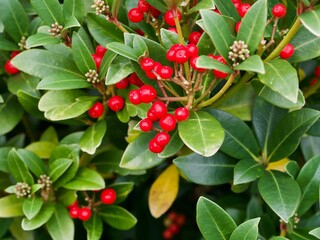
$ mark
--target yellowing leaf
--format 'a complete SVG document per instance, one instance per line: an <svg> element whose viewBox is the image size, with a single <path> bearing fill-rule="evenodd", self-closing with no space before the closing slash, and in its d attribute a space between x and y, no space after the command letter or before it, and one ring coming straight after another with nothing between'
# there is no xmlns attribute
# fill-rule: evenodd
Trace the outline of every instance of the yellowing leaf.
<svg viewBox="0 0 320 240"><path fill-rule="evenodd" d="M286 172L286 167L285 169L286 164L290 161L289 160L288 158L285 158L275 162L271 162L266 169L267 170L275 170L283 172Z"/></svg>
<svg viewBox="0 0 320 240"><path fill-rule="evenodd" d="M158 218L163 214L170 208L176 197L179 189L179 172L176 166L172 164L160 175L152 185L149 194L149 199L148 199L150 211L153 217Z"/></svg>

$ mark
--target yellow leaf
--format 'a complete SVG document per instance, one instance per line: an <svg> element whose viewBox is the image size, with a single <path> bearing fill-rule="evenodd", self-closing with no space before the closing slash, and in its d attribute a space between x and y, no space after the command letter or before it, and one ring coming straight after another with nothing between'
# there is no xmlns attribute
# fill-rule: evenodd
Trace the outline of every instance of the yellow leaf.
<svg viewBox="0 0 320 240"><path fill-rule="evenodd" d="M163 214L170 208L176 197L178 193L179 187L179 172L176 166L172 164L160 175L152 185L149 194L149 199L148 199L150 211L153 217L158 218Z"/></svg>
<svg viewBox="0 0 320 240"><path fill-rule="evenodd" d="M267 166L266 170L277 170L282 172L286 172L286 167L285 169L287 162L288 164L289 160L288 158L283 158L285 159L282 159L278 161L269 163L268 168Z"/></svg>

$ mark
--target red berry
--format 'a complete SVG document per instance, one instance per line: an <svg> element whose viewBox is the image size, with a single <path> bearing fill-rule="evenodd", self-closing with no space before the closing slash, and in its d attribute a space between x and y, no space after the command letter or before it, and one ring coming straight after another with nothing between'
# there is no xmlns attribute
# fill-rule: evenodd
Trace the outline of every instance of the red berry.
<svg viewBox="0 0 320 240"><path fill-rule="evenodd" d="M173 49L169 49L166 54L166 56L167 60L173 62L175 58L175 50Z"/></svg>
<svg viewBox="0 0 320 240"><path fill-rule="evenodd" d="M131 90L129 93L129 100L132 104L137 105L141 103L141 99L140 92L139 90Z"/></svg>
<svg viewBox="0 0 320 240"><path fill-rule="evenodd" d="M165 240L172 239L173 237L173 235L171 231L167 228L162 234L162 235Z"/></svg>
<svg viewBox="0 0 320 240"><path fill-rule="evenodd" d="M163 151L164 147L164 146L159 145L155 140L156 139L151 139L149 143L149 150L154 153L159 153Z"/></svg>
<svg viewBox="0 0 320 240"><path fill-rule="evenodd" d="M101 202L108 205L112 204L116 201L117 195L116 191L114 189L110 188L107 188L105 189L101 192L100 197Z"/></svg>
<svg viewBox="0 0 320 240"><path fill-rule="evenodd" d="M69 210L74 207L78 207L78 200L77 200L66 208L70 209Z"/></svg>
<svg viewBox="0 0 320 240"><path fill-rule="evenodd" d="M320 66L317 66L314 70L314 75L318 77L320 76Z"/></svg>
<svg viewBox="0 0 320 240"><path fill-rule="evenodd" d="M279 56L283 59L289 59L294 53L294 46L292 44L288 43L282 50L279 55L281 55Z"/></svg>
<svg viewBox="0 0 320 240"><path fill-rule="evenodd" d="M145 1L147 0L139 0L137 6L138 9L142 12L146 12L150 9L150 5Z"/></svg>
<svg viewBox="0 0 320 240"><path fill-rule="evenodd" d="M181 19L181 13L177 10L169 10L165 13L164 18L165 22L170 26L175 26L174 18L174 14L178 14L177 15L179 22Z"/></svg>
<svg viewBox="0 0 320 240"><path fill-rule="evenodd" d="M159 101L155 101L152 105L150 109L154 115L155 118L158 119L165 117L167 114L167 107L163 102Z"/></svg>
<svg viewBox="0 0 320 240"><path fill-rule="evenodd" d="M115 87L118 89L123 89L127 88L130 83L129 82L128 78L125 78L123 79L119 82L115 84Z"/></svg>
<svg viewBox="0 0 320 240"><path fill-rule="evenodd" d="M99 70L102 60L102 57L96 54L92 54L92 57L96 65L97 70Z"/></svg>
<svg viewBox="0 0 320 240"><path fill-rule="evenodd" d="M178 33L176 28L172 27L170 28L168 28L168 30L177 34Z"/></svg>
<svg viewBox="0 0 320 240"><path fill-rule="evenodd" d="M137 8L133 8L131 9L130 9L128 13L128 17L130 21L135 23L140 22L144 19L144 15L142 11L139 11L141 10Z"/></svg>
<svg viewBox="0 0 320 240"><path fill-rule="evenodd" d="M173 235L177 235L175 234L179 233L180 229L179 225L175 223L173 223L168 227L168 231L170 231Z"/></svg>
<svg viewBox="0 0 320 240"><path fill-rule="evenodd" d="M145 71L151 71L154 67L154 61L150 58L143 58L140 62L141 69Z"/></svg>
<svg viewBox="0 0 320 240"><path fill-rule="evenodd" d="M72 207L69 209L69 214L71 218L75 219L79 217L79 212L80 212L78 207L76 206Z"/></svg>
<svg viewBox="0 0 320 240"><path fill-rule="evenodd" d="M146 71L145 73L148 78L151 79L157 79L157 76L151 71Z"/></svg>
<svg viewBox="0 0 320 240"><path fill-rule="evenodd" d="M92 118L98 118L103 115L104 109L104 105L100 102L96 102L88 111L88 115Z"/></svg>
<svg viewBox="0 0 320 240"><path fill-rule="evenodd" d="M141 81L141 80L137 75L136 73L132 73L128 78L128 79L130 83L131 84L135 85L139 87L140 87L145 84Z"/></svg>
<svg viewBox="0 0 320 240"><path fill-rule="evenodd" d="M114 111L116 112L122 110L124 106L125 102L123 98L121 96L115 95L117 96L113 96L109 99L108 104L109 108Z"/></svg>
<svg viewBox="0 0 320 240"><path fill-rule="evenodd" d="M213 70L213 75L214 73L215 77L220 78L225 78L230 74L217 70ZM214 56L212 57L222 63L226 64L226 62L222 56Z"/></svg>
<svg viewBox="0 0 320 240"><path fill-rule="evenodd" d="M154 138L157 144L161 146L165 146L169 143L170 139L170 135L166 132L159 132L159 134L158 132Z"/></svg>
<svg viewBox="0 0 320 240"><path fill-rule="evenodd" d="M162 13L157 9L155 8L150 5L151 13L154 18L158 18L158 16Z"/></svg>
<svg viewBox="0 0 320 240"><path fill-rule="evenodd" d="M245 4L242 4L237 8L238 12L241 17L244 17L248 10L250 9L251 5L247 3L243 3Z"/></svg>
<svg viewBox="0 0 320 240"><path fill-rule="evenodd" d="M181 49L185 49L185 46L181 44L176 44L172 45L170 49L177 50Z"/></svg>
<svg viewBox="0 0 320 240"><path fill-rule="evenodd" d="M241 25L241 21L240 21L236 23L235 28L236 33L238 33L239 29Z"/></svg>
<svg viewBox="0 0 320 240"><path fill-rule="evenodd" d="M156 90L151 86L149 85L145 85L143 86L139 89L141 102L145 103L149 103L153 101L156 98L157 94Z"/></svg>
<svg viewBox="0 0 320 240"><path fill-rule="evenodd" d="M203 34L197 31L193 31L195 32L191 32L188 38L190 44L191 43L192 43L196 45L199 41L202 35Z"/></svg>
<svg viewBox="0 0 320 240"><path fill-rule="evenodd" d="M170 79L172 77L173 73L173 69L171 67L167 66L162 66L160 69L159 74L162 79Z"/></svg>
<svg viewBox="0 0 320 240"><path fill-rule="evenodd" d="M281 18L285 17L286 13L286 7L282 4L281 3L274 5L274 7L272 9L272 13L275 17L280 18Z"/></svg>
<svg viewBox="0 0 320 240"><path fill-rule="evenodd" d="M186 219L185 215L181 214L180 214L178 215L177 215L176 219L176 223L181 226L185 224Z"/></svg>
<svg viewBox="0 0 320 240"><path fill-rule="evenodd" d="M193 69L201 73L204 72L205 72L206 69L202 68L198 68L196 65L196 62L199 57L192 57L190 60L190 64Z"/></svg>
<svg viewBox="0 0 320 240"><path fill-rule="evenodd" d="M188 108L184 107L180 107L176 109L174 113L174 116L177 121L184 121L188 119L189 117L189 112Z"/></svg>
<svg viewBox="0 0 320 240"><path fill-rule="evenodd" d="M152 110L153 109L149 109L147 113L147 118L153 122L157 121L158 119L158 118L154 113Z"/></svg>
<svg viewBox="0 0 320 240"><path fill-rule="evenodd" d="M188 50L189 57L194 57L198 56L199 52L198 48L195 44L191 43L190 43L186 46L187 52Z"/></svg>
<svg viewBox="0 0 320 240"><path fill-rule="evenodd" d="M241 0L232 0L233 3L236 9L238 9L242 3Z"/></svg>
<svg viewBox="0 0 320 240"><path fill-rule="evenodd" d="M213 11L220 15L221 15L221 14L218 8L215 8Z"/></svg>
<svg viewBox="0 0 320 240"><path fill-rule="evenodd" d="M101 45L97 45L95 50L96 54L97 55L101 57L103 57L107 50L106 48L105 48Z"/></svg>
<svg viewBox="0 0 320 240"><path fill-rule="evenodd" d="M88 208L84 207L86 208L80 208L79 210L79 214L78 218L83 221L86 221L90 219L92 213L90 208Z"/></svg>
<svg viewBox="0 0 320 240"><path fill-rule="evenodd" d="M140 36L144 36L145 34L141 29L137 29L134 31L140 35Z"/></svg>
<svg viewBox="0 0 320 240"><path fill-rule="evenodd" d="M11 59L18 55L18 54L22 52L17 50L15 51L13 51L10 56L11 58Z"/></svg>
<svg viewBox="0 0 320 240"><path fill-rule="evenodd" d="M7 73L11 75L12 75L16 74L20 71L11 64L11 60L7 60L5 64L4 68Z"/></svg>
<svg viewBox="0 0 320 240"><path fill-rule="evenodd" d="M310 83L310 86L312 86L316 84L318 80L318 78L316 77L312 79Z"/></svg>
<svg viewBox="0 0 320 240"><path fill-rule="evenodd" d="M156 62L155 61L153 70L158 74L159 74L162 67L162 64L160 62Z"/></svg>
<svg viewBox="0 0 320 240"><path fill-rule="evenodd" d="M153 123L151 119L147 118L145 118L141 120L139 124L140 129L144 132L146 132L151 131L153 127Z"/></svg>
<svg viewBox="0 0 320 240"><path fill-rule="evenodd" d="M188 61L189 57L189 55L188 51L184 48L185 49L180 49L176 50L175 54L174 55L174 62L181 64L182 64Z"/></svg>
<svg viewBox="0 0 320 240"><path fill-rule="evenodd" d="M170 212L167 216L167 218L173 222L175 222L178 215L175 211Z"/></svg>
<svg viewBox="0 0 320 240"><path fill-rule="evenodd" d="M167 115L159 120L160 127L165 131L171 131L175 129L176 125L176 120L172 114L167 114Z"/></svg>

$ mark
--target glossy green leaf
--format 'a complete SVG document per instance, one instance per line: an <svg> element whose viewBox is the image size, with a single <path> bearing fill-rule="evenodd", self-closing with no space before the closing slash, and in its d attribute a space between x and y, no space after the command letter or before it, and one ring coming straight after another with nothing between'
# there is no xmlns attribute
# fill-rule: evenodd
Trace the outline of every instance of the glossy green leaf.
<svg viewBox="0 0 320 240"><path fill-rule="evenodd" d="M38 108L38 101L39 103L40 98L32 96L30 94L20 90L17 93L18 99L20 103L26 112L27 112L32 116L36 117L39 119L44 119L44 115Z"/></svg>
<svg viewBox="0 0 320 240"><path fill-rule="evenodd" d="M136 35L133 40L133 48L136 56L140 57L145 55L148 49L147 50L147 46L146 44L142 39L140 36Z"/></svg>
<svg viewBox="0 0 320 240"><path fill-rule="evenodd" d="M62 188L61 188L56 191L56 195L59 202L66 206L66 207L71 205L76 201L78 197L76 193L77 192L73 190L69 190Z"/></svg>
<svg viewBox="0 0 320 240"><path fill-rule="evenodd" d="M270 143L268 143L267 154L269 161L276 161L288 156L297 148L301 138L308 129L320 116L320 112L315 110L309 109L301 109L289 113L282 118L279 122L270 136Z"/></svg>
<svg viewBox="0 0 320 240"><path fill-rule="evenodd" d="M57 73L52 75L48 75L48 76L43 78L37 86L37 89L42 90L63 90L74 89L87 88L91 86L92 86L92 84L87 82L86 79L78 77L72 74L71 75L64 73Z"/></svg>
<svg viewBox="0 0 320 240"><path fill-rule="evenodd" d="M44 141L51 142L58 145L59 141L58 137L57 132L53 126L51 126L49 127L42 133L40 137L40 141Z"/></svg>
<svg viewBox="0 0 320 240"><path fill-rule="evenodd" d="M7 39L4 35L0 33L0 50L8 51L12 51L17 50L18 46L13 42Z"/></svg>
<svg viewBox="0 0 320 240"><path fill-rule="evenodd" d="M64 188L72 190L84 191L95 190L100 190L104 188L105 187L105 183L103 178L102 178L100 174L93 170L86 168L80 168L77 173L76 175L71 181L64 185Z"/></svg>
<svg viewBox="0 0 320 240"><path fill-rule="evenodd" d="M190 112L190 117L185 121L179 123L178 125L179 135L183 142L192 150L197 153L206 157L212 156L218 151L222 144L225 136L224 130L219 122L209 114L204 112L199 111L197 112Z"/></svg>
<svg viewBox="0 0 320 240"><path fill-rule="evenodd" d="M191 14L192 13L197 12L202 9L214 9L215 7L215 2L217 1L209 0L205 0L201 1L194 6L190 9L189 10L187 13L187 14Z"/></svg>
<svg viewBox="0 0 320 240"><path fill-rule="evenodd" d="M121 81L122 79L126 77L134 71L130 63L126 63L112 64L108 69L106 77L106 82L105 80L106 85L111 85Z"/></svg>
<svg viewBox="0 0 320 240"><path fill-rule="evenodd" d="M301 189L301 194L302 192L300 204L298 208L298 213L300 217L302 215L309 210L312 205L319 201L319 197L320 175L320 157L319 155L314 157L305 164L302 168L297 178L297 181Z"/></svg>
<svg viewBox="0 0 320 240"><path fill-rule="evenodd" d="M258 226L260 219L261 218L254 218L256 219L251 219L244 222L237 227L233 232L230 237L230 240L237 240L241 239L246 240L256 240L258 236Z"/></svg>
<svg viewBox="0 0 320 240"><path fill-rule="evenodd" d="M313 236L309 234L307 229L297 229L292 232L287 234L288 238L293 240L316 240L320 238L313 237Z"/></svg>
<svg viewBox="0 0 320 240"><path fill-rule="evenodd" d="M0 150L0 171L7 173L9 173L8 164L8 153L10 152L11 148L12 147L1 147Z"/></svg>
<svg viewBox="0 0 320 240"><path fill-rule="evenodd" d="M88 221L84 221L83 224L87 232L87 240L100 240L103 232L103 224L102 220L100 216L94 213Z"/></svg>
<svg viewBox="0 0 320 240"><path fill-rule="evenodd" d="M73 162L72 160L65 158L60 158L62 159L57 159L52 162L49 166L49 176L53 183L54 182L62 175L62 174L66 172L69 167L70 167Z"/></svg>
<svg viewBox="0 0 320 240"><path fill-rule="evenodd" d="M80 22L81 24L85 15L84 8L85 7L84 0L66 0L63 2L63 6L64 16L66 21L66 25L70 25L70 23L74 22L74 18Z"/></svg>
<svg viewBox="0 0 320 240"><path fill-rule="evenodd" d="M320 227L319 227L317 228L316 228L310 231L309 234L314 236L318 238L319 240L320 236Z"/></svg>
<svg viewBox="0 0 320 240"><path fill-rule="evenodd" d="M28 231L36 229L48 222L48 221L54 213L55 209L54 205L50 203L48 203L43 205L39 213L40 214L38 214L30 220L29 220L26 218L23 219L21 225L23 230Z"/></svg>
<svg viewBox="0 0 320 240"><path fill-rule="evenodd" d="M28 38L26 42L26 46L28 49L45 45L50 44L56 44L60 43L60 39L52 36L48 34L44 33L39 33L32 35Z"/></svg>
<svg viewBox="0 0 320 240"><path fill-rule="evenodd" d="M260 198L254 195L252 195L249 202L248 203L246 211L247 218L252 219L250 218L254 218L261 217L263 215L263 211Z"/></svg>
<svg viewBox="0 0 320 240"><path fill-rule="evenodd" d="M128 146L125 151L123 155L120 163L120 167L130 169L138 170L151 168L161 163L164 159L153 153L149 150L148 145L149 141L154 137L154 134L148 133L146 134L142 134L131 143Z"/></svg>
<svg viewBox="0 0 320 240"><path fill-rule="evenodd" d="M217 7L219 11L222 15L229 16L238 21L240 20L240 17L232 1L230 0L214 0L214 3L216 7Z"/></svg>
<svg viewBox="0 0 320 240"><path fill-rule="evenodd" d="M30 1L34 9L38 14L43 21L48 25L51 26L51 24L57 23L60 25L64 25L64 19L62 5L61 6L58 0L32 0Z"/></svg>
<svg viewBox="0 0 320 240"><path fill-rule="evenodd" d="M23 212L22 208L23 204L23 200L22 198L18 198L14 195L10 195L0 198L0 217L3 218L9 218L23 216Z"/></svg>
<svg viewBox="0 0 320 240"><path fill-rule="evenodd" d="M53 240L67 240L74 239L74 237L75 229L73 220L71 219L67 210L62 204L58 203L56 203L54 212L49 221L47 222L46 227L50 235Z"/></svg>
<svg viewBox="0 0 320 240"><path fill-rule="evenodd" d="M195 183L203 185L217 185L227 183L231 181L233 176L233 170L236 164L236 160L218 151L216 154L210 157L206 157L193 153L189 155L183 156L176 158L173 162L187 178L188 179Z"/></svg>
<svg viewBox="0 0 320 240"><path fill-rule="evenodd" d="M106 121L102 120L91 125L84 133L81 138L79 143L81 150L90 154L94 154L95 153L97 148L99 147L106 132L107 128Z"/></svg>
<svg viewBox="0 0 320 240"><path fill-rule="evenodd" d="M275 171L267 171L259 180L258 185L259 191L261 195L264 200L273 211L282 219L286 222L288 222L289 218L293 216L295 213L299 204L301 195L300 188L296 181L286 174L281 172Z"/></svg>
<svg viewBox="0 0 320 240"><path fill-rule="evenodd" d="M106 187L111 188L115 190L116 192L116 200L114 204L118 204L122 202L127 198L129 194L133 189L134 185L133 182L122 182L118 183L114 183Z"/></svg>
<svg viewBox="0 0 320 240"><path fill-rule="evenodd" d="M207 239L224 240L229 239L232 233L236 228L236 225L234 221L227 212L215 203L204 197L200 197L197 203L197 213L196 218L198 226L204 238Z"/></svg>
<svg viewBox="0 0 320 240"><path fill-rule="evenodd" d="M264 33L264 30L267 19L267 0L258 0L251 6L241 21L241 25L239 29L239 31L237 35L237 39L238 41L242 40L243 41L247 44L251 54L253 54L257 48L260 43ZM266 72L268 72L267 69Z"/></svg>
<svg viewBox="0 0 320 240"><path fill-rule="evenodd" d="M102 79L106 76L108 70L112 62L115 58L117 55L117 54L111 51L107 51L104 55L102 59L102 60L99 71L99 78Z"/></svg>
<svg viewBox="0 0 320 240"><path fill-rule="evenodd" d="M176 154L182 147L184 144L179 135L179 133L177 130L169 133L170 137L170 141L169 142L164 149L159 155L159 156L163 158L167 158L172 156Z"/></svg>
<svg viewBox="0 0 320 240"><path fill-rule="evenodd" d="M300 170L300 168L297 162L295 161L290 161L285 165L285 169L288 175L289 175L293 178L295 179L297 176Z"/></svg>
<svg viewBox="0 0 320 240"><path fill-rule="evenodd" d="M265 67L266 73L264 74L258 74L259 80L268 87L274 91L278 93L290 101L296 103L298 98L299 82L296 70L287 61L280 59L275 59L265 63Z"/></svg>
<svg viewBox="0 0 320 240"><path fill-rule="evenodd" d="M163 0L147 0L147 2L157 9L162 12L166 12L167 11L167 7L165 1Z"/></svg>
<svg viewBox="0 0 320 240"><path fill-rule="evenodd" d="M23 91L28 93L36 97L38 97L40 96L39 91L38 91L35 89L40 79L36 77L28 75L29 74L19 73L21 74L14 75L14 76L9 78L7 84L9 91L14 94L17 95L18 91Z"/></svg>
<svg viewBox="0 0 320 240"><path fill-rule="evenodd" d="M270 240L287 240L289 239L281 236L277 236L275 237L271 237Z"/></svg>
<svg viewBox="0 0 320 240"><path fill-rule="evenodd" d="M35 197L28 198L23 201L23 212L26 217L30 220L34 217L39 213L41 208L43 204L43 200L41 198L37 197L33 196Z"/></svg>
<svg viewBox="0 0 320 240"><path fill-rule="evenodd" d="M136 56L136 55L133 48L122 43L116 42L112 42L107 44L107 48L112 51L122 56L132 60L135 61L137 61L138 56Z"/></svg>
<svg viewBox="0 0 320 240"><path fill-rule="evenodd" d="M246 160L242 160L237 163L234 169L234 176L233 180L235 185L240 184L252 182L264 174L264 170L263 166L259 163L251 159L244 159Z"/></svg>
<svg viewBox="0 0 320 240"><path fill-rule="evenodd" d="M201 36L200 40L198 41L197 45L199 52L199 56L202 55L206 55L211 53L214 52L215 48L208 34L204 32Z"/></svg>
<svg viewBox="0 0 320 240"><path fill-rule="evenodd" d="M313 157L320 154L320 148L318 147L320 144L320 137L308 136L306 136L301 139L300 146L304 157L307 161L311 159Z"/></svg>
<svg viewBox="0 0 320 240"><path fill-rule="evenodd" d="M179 43L178 34L175 33L164 28L161 28L160 30L160 34L162 41L163 46L167 49L168 49L174 44L175 44ZM211 1L213 0L209 0Z"/></svg>
<svg viewBox="0 0 320 240"><path fill-rule="evenodd" d="M76 64L80 71L84 74L85 74L91 70L96 70L96 65L91 55L91 53L85 42L78 33L74 32L73 34L72 41L72 46L73 56Z"/></svg>
<svg viewBox="0 0 320 240"><path fill-rule="evenodd" d="M253 55L251 56L243 62L238 65L239 66L234 67L235 70L241 70L254 72L258 73L265 74L265 70L263 62L261 59L261 57L257 55Z"/></svg>
<svg viewBox="0 0 320 240"><path fill-rule="evenodd" d="M121 230L127 230L133 227L137 222L137 220L134 215L133 215L125 209L119 206L107 206L103 208L102 208L99 214L105 222L114 228Z"/></svg>
<svg viewBox="0 0 320 240"><path fill-rule="evenodd" d="M31 143L27 147L26 145L26 149L34 153L39 157L42 158L47 159L50 157L51 153L54 149L56 146L57 145L51 142L39 141Z"/></svg>
<svg viewBox="0 0 320 240"><path fill-rule="evenodd" d="M46 173L46 167L43 160L37 156L37 155L32 152L25 149L18 149L17 152L18 154L21 158L26 164L27 166L34 175L39 178L42 174Z"/></svg>
<svg viewBox="0 0 320 240"><path fill-rule="evenodd" d="M309 30L312 34L318 37L320 37L320 31L319 27L320 23L320 9L316 9L318 10L314 10L308 11L300 15L299 17L304 27Z"/></svg>
<svg viewBox="0 0 320 240"><path fill-rule="evenodd" d="M221 55L222 55L225 60L228 60L229 47L232 45L234 40L231 34L227 23L222 16L212 11L206 10L201 10L200 13L202 17L205 29L204 28L205 31L210 37L216 49L219 53Z"/></svg>
<svg viewBox="0 0 320 240"><path fill-rule="evenodd" d="M228 73L232 73L232 70L226 65L218 61L217 60L207 56L199 56L199 57L196 62L197 67L201 68L210 69L215 69L224 72Z"/></svg>

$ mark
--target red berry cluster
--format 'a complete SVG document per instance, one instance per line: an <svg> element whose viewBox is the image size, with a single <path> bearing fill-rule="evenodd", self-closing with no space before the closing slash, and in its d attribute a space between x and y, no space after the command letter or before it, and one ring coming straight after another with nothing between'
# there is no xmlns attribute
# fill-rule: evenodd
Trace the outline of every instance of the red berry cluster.
<svg viewBox="0 0 320 240"><path fill-rule="evenodd" d="M246 14L249 9L250 9L251 5L248 3L242 3L241 0L232 0L233 3L241 18L243 18ZM235 31L238 33L241 23L241 21L240 21L236 23L235 27Z"/></svg>
<svg viewBox="0 0 320 240"><path fill-rule="evenodd" d="M181 214L177 214L176 212L170 212L167 216L164 221L164 224L166 228L163 232L163 234L162 234L164 239L172 239L175 235L179 233L181 228L185 223L186 219L185 220L185 215Z"/></svg>
<svg viewBox="0 0 320 240"><path fill-rule="evenodd" d="M141 80L137 75L138 74L134 73L131 74L127 77L123 79L114 85L118 89L126 89L130 84L135 85L139 87L143 86L144 84Z"/></svg>
<svg viewBox="0 0 320 240"><path fill-rule="evenodd" d="M192 59L196 57L198 57L199 51L197 47L194 43L190 43L186 46L179 44L175 44L167 51L166 56L167 60L175 63L182 64L186 63L187 61Z"/></svg>
<svg viewBox="0 0 320 240"><path fill-rule="evenodd" d="M92 54L92 57L96 65L97 70L99 70L103 57L107 50L107 49L100 45L99 44L96 48L95 52L96 53Z"/></svg>
<svg viewBox="0 0 320 240"><path fill-rule="evenodd" d="M144 18L144 14L154 16L152 17L156 18L160 15L160 11L156 9L152 6L149 4L148 4L146 0L139 0L136 7L129 10L128 14L128 18L131 22L135 22L136 23L141 22Z"/></svg>
<svg viewBox="0 0 320 240"><path fill-rule="evenodd" d="M20 51L13 51L10 56L10 59L6 61L4 68L7 73L11 75L17 74L19 71L18 69L14 67L11 63L11 61L14 57L20 53Z"/></svg>
<svg viewBox="0 0 320 240"><path fill-rule="evenodd" d="M172 77L173 73L173 69L169 66L164 66L159 62L157 62L148 57L147 57L140 59L140 65L142 70L144 70L147 77L151 79L157 79L158 77L161 79L169 79Z"/></svg>

